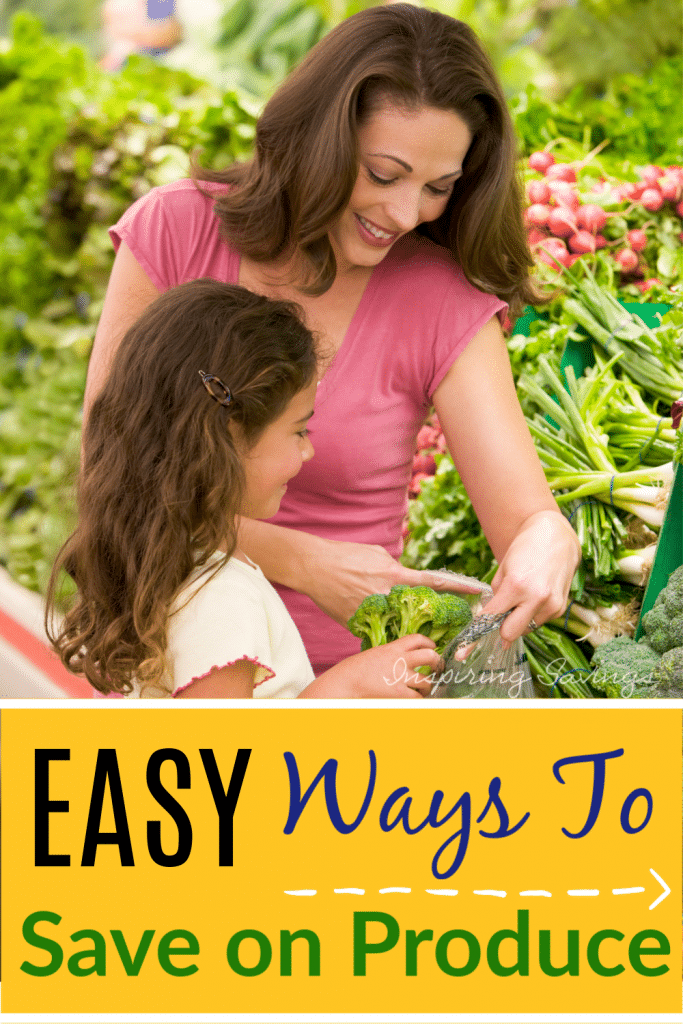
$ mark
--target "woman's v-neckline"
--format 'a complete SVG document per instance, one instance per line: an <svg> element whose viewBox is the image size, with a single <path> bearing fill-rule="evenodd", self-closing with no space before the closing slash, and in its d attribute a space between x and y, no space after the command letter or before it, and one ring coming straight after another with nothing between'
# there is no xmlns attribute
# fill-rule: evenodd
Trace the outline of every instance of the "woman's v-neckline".
<svg viewBox="0 0 683 1024"><path fill-rule="evenodd" d="M335 381L344 366L352 356L359 326L372 302L386 258L374 266L362 292L359 300L348 324L342 340L334 355L327 366L318 386L316 394L316 408L323 402L332 389Z"/></svg>
<svg viewBox="0 0 683 1024"><path fill-rule="evenodd" d="M378 280L381 275L383 265L388 261L389 253L385 258L372 268L355 309L350 319L341 342L334 354L327 364L316 393L316 407L324 400L342 365L346 362L353 345L353 338L356 332L358 323L363 317L376 289ZM240 284L240 276L242 265L242 256L238 251L234 279L234 284Z"/></svg>

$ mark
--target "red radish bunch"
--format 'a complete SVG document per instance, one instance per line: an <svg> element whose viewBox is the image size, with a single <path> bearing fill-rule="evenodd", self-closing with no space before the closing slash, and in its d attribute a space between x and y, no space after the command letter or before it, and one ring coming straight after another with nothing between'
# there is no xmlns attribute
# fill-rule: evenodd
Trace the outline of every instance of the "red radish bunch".
<svg viewBox="0 0 683 1024"><path fill-rule="evenodd" d="M411 480L409 487L409 496L414 497L420 493L422 482L434 475L436 468L435 454L446 452L446 444L437 415L433 414L420 429L417 436L416 446L417 450L413 459Z"/></svg>
<svg viewBox="0 0 683 1024"><path fill-rule="evenodd" d="M576 259L606 248L616 250L613 263L628 284L635 277L647 277L638 288L658 282L640 254L647 248L649 240L646 229L658 222L652 218L643 224L644 212L665 215L672 209L683 219L683 167L650 165L642 168L640 181L618 183L601 178L584 201L577 173L595 153L584 160L571 163L556 162L552 153L542 149L530 155L527 166L542 177L530 179L525 186L529 204L525 212L528 241L537 260L558 270L558 263L569 267ZM637 225L619 239L608 227L607 238L602 232L608 226L610 217L627 218L633 209ZM623 204L626 209L608 213L600 203L613 210L615 205Z"/></svg>
<svg viewBox="0 0 683 1024"><path fill-rule="evenodd" d="M415 497L420 493L423 481L429 479L429 474L422 472L418 472L413 475L410 483L408 492L410 497Z"/></svg>
<svg viewBox="0 0 683 1024"><path fill-rule="evenodd" d="M539 203L534 203L525 210L525 219L528 226L542 227L547 225L551 209L549 206Z"/></svg>
<svg viewBox="0 0 683 1024"><path fill-rule="evenodd" d="M664 176L659 181L659 190L664 200L674 202L680 198L683 191L683 181L679 178L672 176Z"/></svg>
<svg viewBox="0 0 683 1024"><path fill-rule="evenodd" d="M558 268L558 262L564 266L571 266L572 260L564 242L559 238L550 236L537 246L538 259L556 271Z"/></svg>
<svg viewBox="0 0 683 1024"><path fill-rule="evenodd" d="M578 210L580 204L580 200L575 188L572 184L563 180L551 182L549 186L552 198L556 204L566 206L574 210Z"/></svg>
<svg viewBox="0 0 683 1024"><path fill-rule="evenodd" d="M439 431L432 426L425 424L421 428L417 436L417 442L416 447L419 452L430 449L435 447L438 439Z"/></svg>
<svg viewBox="0 0 683 1024"><path fill-rule="evenodd" d="M527 237L528 243L531 248L535 248L538 243L543 241L547 236L544 232L537 229L537 228L533 228L527 232Z"/></svg>
<svg viewBox="0 0 683 1024"><path fill-rule="evenodd" d="M436 470L436 463L433 455L425 451L420 451L414 456L412 469L414 473L424 473L428 475L433 475Z"/></svg>

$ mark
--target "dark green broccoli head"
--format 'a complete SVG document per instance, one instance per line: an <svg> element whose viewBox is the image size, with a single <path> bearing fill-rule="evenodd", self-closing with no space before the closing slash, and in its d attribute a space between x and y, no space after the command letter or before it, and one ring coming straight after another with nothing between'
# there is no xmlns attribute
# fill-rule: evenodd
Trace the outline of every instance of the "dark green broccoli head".
<svg viewBox="0 0 683 1024"><path fill-rule="evenodd" d="M663 600L668 613L672 618L683 614L683 565L675 570L669 577L667 584L662 593L664 596Z"/></svg>
<svg viewBox="0 0 683 1024"><path fill-rule="evenodd" d="M660 602L655 604L650 611L645 614L642 621L646 642L657 654L663 654L674 647L683 646L683 610L672 616L667 609L667 601L666 597Z"/></svg>
<svg viewBox="0 0 683 1024"><path fill-rule="evenodd" d="M673 648L683 646L683 565L670 575L667 585L659 593L652 608L643 616L642 623L647 644L657 653L662 654Z"/></svg>
<svg viewBox="0 0 683 1024"><path fill-rule="evenodd" d="M603 692L610 698L617 698L635 696L638 691L654 685L653 672L659 661L658 655L645 644L637 642L630 637L619 636L598 647L594 652L591 661L594 671L589 680L592 687Z"/></svg>
<svg viewBox="0 0 683 1024"><path fill-rule="evenodd" d="M361 648L365 649L382 645L387 643L387 627L393 615L386 596L382 594L373 594L365 598L354 614L347 622L347 628L362 641Z"/></svg>
<svg viewBox="0 0 683 1024"><path fill-rule="evenodd" d="M657 687L657 697L679 698L683 696L683 645L670 649L664 653L652 674Z"/></svg>

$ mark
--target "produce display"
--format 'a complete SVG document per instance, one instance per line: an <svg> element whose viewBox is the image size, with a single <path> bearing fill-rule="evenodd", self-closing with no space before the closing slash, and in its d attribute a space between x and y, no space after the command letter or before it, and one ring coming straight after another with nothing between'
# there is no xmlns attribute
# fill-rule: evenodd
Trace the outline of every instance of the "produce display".
<svg viewBox="0 0 683 1024"><path fill-rule="evenodd" d="M552 289L548 305L527 311L521 331L507 321L508 351L522 406L554 496L578 533L584 555L564 615L524 638L526 652L539 695L576 698L622 696L620 688L594 685L597 651L610 650L615 637L638 649L642 669L653 660L633 638L683 440L679 426L683 378L683 166L672 161L681 150L680 118L673 117L658 154L643 133L627 141L613 108L600 108L600 123L589 125L575 103L559 108L529 90L512 104L526 157L523 167L528 201L525 217L538 277ZM438 418L433 414L419 433L410 490L411 500L404 530L404 565L427 569L446 568L490 581L497 566L445 445ZM648 696L664 696L663 684L647 673ZM629 144L643 159L628 159Z"/></svg>
<svg viewBox="0 0 683 1024"><path fill-rule="evenodd" d="M621 164L634 181L612 181L596 165L596 151L572 162L557 163L548 149L531 153L527 169L529 241L537 255L539 276L556 289L547 309L530 310L524 334L509 324L508 346L520 400L552 492L579 535L584 558L573 582L566 613L525 639L527 655L539 692L558 697L625 696L617 685L593 686L596 673L592 654L618 637L636 646L649 692L630 687L634 696L663 696L665 684L644 672L650 661L632 638L681 450L680 400L683 395L683 249L681 245L683 170L680 166L635 168ZM490 579L496 566L446 448L437 419L433 415L421 430L414 462L409 514L404 531L404 563L416 568L446 568ZM636 263L622 254L638 251ZM658 313L652 321L650 299Z"/></svg>

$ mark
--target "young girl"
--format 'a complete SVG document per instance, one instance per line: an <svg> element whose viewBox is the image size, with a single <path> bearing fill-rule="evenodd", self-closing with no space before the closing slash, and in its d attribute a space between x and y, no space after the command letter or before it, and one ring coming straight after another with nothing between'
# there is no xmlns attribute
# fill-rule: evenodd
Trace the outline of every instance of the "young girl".
<svg viewBox="0 0 683 1024"><path fill-rule="evenodd" d="M124 336L106 382L90 413L86 428L78 498L79 524L58 555L50 582L46 623L54 647L69 670L84 674L98 691L135 697L418 697L413 670L420 665L439 667L433 641L417 635L350 657L315 679L303 643L284 604L260 570L237 546L236 515L266 520L276 514L289 481L314 454L305 426L312 415L318 375L314 340L292 304L262 297L241 287L203 279L172 288L154 301ZM67 568L77 583L78 595L57 631L52 626L57 578Z"/></svg>

